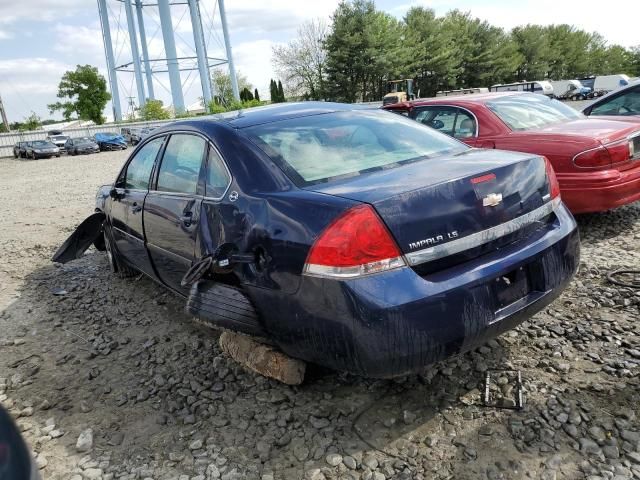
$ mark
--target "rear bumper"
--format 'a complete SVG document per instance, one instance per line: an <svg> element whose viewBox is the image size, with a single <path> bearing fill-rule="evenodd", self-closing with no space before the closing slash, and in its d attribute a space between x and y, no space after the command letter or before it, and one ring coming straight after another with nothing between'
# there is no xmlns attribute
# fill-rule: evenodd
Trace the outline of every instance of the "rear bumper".
<svg viewBox="0 0 640 480"><path fill-rule="evenodd" d="M640 161L636 161L637 165L632 168L621 171L615 169L575 174L558 174L558 180L560 185L563 201L573 213L583 213L605 211L640 200Z"/></svg>
<svg viewBox="0 0 640 480"><path fill-rule="evenodd" d="M299 291L294 295L284 295L261 289L252 289L250 294L262 317L268 336L290 355L311 362L369 377L391 377L420 371L427 365L449 356L469 350L514 327L545 307L559 295L571 279L579 264L579 237L574 219L564 206L557 207L555 222L528 239L468 262L422 278L409 267L354 280L340 281L304 276ZM529 272L530 294L500 310L493 285L497 279L522 267Z"/></svg>

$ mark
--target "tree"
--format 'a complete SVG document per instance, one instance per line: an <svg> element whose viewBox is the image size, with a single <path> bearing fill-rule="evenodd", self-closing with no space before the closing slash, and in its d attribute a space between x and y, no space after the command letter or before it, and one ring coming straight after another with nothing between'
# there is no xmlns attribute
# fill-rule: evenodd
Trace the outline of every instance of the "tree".
<svg viewBox="0 0 640 480"><path fill-rule="evenodd" d="M90 120L97 124L103 124L105 119L102 114L105 107L111 96L107 90L107 84L105 78L98 72L97 68L89 65L77 65L76 71L67 71L63 76L59 84L57 97L66 100L47 105L51 112L62 110L63 116L66 120L70 120L74 114L82 120Z"/></svg>
<svg viewBox="0 0 640 480"><path fill-rule="evenodd" d="M285 95L283 90L283 86L280 80L278 80L277 90L278 94L278 98L279 102L285 102L286 100Z"/></svg>
<svg viewBox="0 0 640 480"><path fill-rule="evenodd" d="M260 101L259 93L257 88L255 88L254 91L254 99L258 101Z"/></svg>
<svg viewBox="0 0 640 480"><path fill-rule="evenodd" d="M249 89L250 88L244 87L240 92L240 100L243 102L247 102L251 101L255 98Z"/></svg>
<svg viewBox="0 0 640 480"><path fill-rule="evenodd" d="M32 111L30 116L25 118L21 125L19 129L21 131L29 131L38 130L41 125L41 119L36 113Z"/></svg>
<svg viewBox="0 0 640 480"><path fill-rule="evenodd" d="M325 99L325 86L326 52L324 45L328 30L326 23L319 19L306 22L299 27L296 38L283 46L275 46L272 51L274 68L283 79L288 92L295 96L304 97L316 100Z"/></svg>
<svg viewBox="0 0 640 480"><path fill-rule="evenodd" d="M351 2L342 1L338 6L332 17L332 29L325 41L326 54L327 90L329 98L352 103L358 100L379 100L384 92L385 84L389 77L406 72L401 48L402 36L401 25L392 16L376 10L373 2L369 0L355 0Z"/></svg>
<svg viewBox="0 0 640 480"><path fill-rule="evenodd" d="M5 133L9 132L9 126L4 124L5 123L0 123L0 133Z"/></svg>
<svg viewBox="0 0 640 480"><path fill-rule="evenodd" d="M163 120L171 118L170 113L165 109L161 100L155 100L147 99L144 105L139 108L139 115L141 119L146 121L157 120Z"/></svg>
<svg viewBox="0 0 640 480"><path fill-rule="evenodd" d="M237 101L234 98L230 75L223 69L218 68L213 70L212 75L212 83L216 94L214 99L214 103L220 104L226 107ZM246 76L237 71L236 75L239 91L246 89L252 89L253 87L249 82Z"/></svg>
<svg viewBox="0 0 640 480"><path fill-rule="evenodd" d="M521 56L521 60L515 72L517 80L530 80L546 78L549 67L549 45L545 27L537 25L528 25L516 27L511 31L511 38L515 42L517 51Z"/></svg>

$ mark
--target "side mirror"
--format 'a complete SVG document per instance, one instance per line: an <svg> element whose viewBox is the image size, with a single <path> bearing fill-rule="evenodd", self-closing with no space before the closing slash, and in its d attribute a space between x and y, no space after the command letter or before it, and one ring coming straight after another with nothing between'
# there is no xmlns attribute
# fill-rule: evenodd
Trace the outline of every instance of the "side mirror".
<svg viewBox="0 0 640 480"><path fill-rule="evenodd" d="M115 200L120 198L121 196L117 188L113 187L109 192L109 196L113 199Z"/></svg>

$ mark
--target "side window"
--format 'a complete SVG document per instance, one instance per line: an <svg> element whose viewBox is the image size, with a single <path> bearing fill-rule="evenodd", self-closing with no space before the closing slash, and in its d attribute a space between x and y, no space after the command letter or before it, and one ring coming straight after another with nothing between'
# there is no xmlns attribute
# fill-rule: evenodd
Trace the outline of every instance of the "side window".
<svg viewBox="0 0 640 480"><path fill-rule="evenodd" d="M159 172L157 190L159 191L195 194L197 189L198 180L206 146L205 140L198 136L186 134L175 134L170 137L168 144L165 150Z"/></svg>
<svg viewBox="0 0 640 480"><path fill-rule="evenodd" d="M458 109L458 112L455 123L454 137L460 139L465 139L470 138L475 136L476 130L476 124L475 120L470 113L463 110Z"/></svg>
<svg viewBox="0 0 640 480"><path fill-rule="evenodd" d="M228 186L231 179L229 174L225 166L224 162L215 149L209 148L208 160L207 164L206 187L205 195L214 198L221 198L224 194Z"/></svg>
<svg viewBox="0 0 640 480"><path fill-rule="evenodd" d="M608 101L594 107L589 114L593 115L640 115L640 87L637 87Z"/></svg>
<svg viewBox="0 0 640 480"><path fill-rule="evenodd" d="M448 135L453 136L457 109L452 107L425 107L417 109L416 120L439 131Z"/></svg>
<svg viewBox="0 0 640 480"><path fill-rule="evenodd" d="M125 188L130 189L148 190L151 172L153 168L154 162L165 138L161 137L153 140L142 147L136 154L127 167L125 181Z"/></svg>

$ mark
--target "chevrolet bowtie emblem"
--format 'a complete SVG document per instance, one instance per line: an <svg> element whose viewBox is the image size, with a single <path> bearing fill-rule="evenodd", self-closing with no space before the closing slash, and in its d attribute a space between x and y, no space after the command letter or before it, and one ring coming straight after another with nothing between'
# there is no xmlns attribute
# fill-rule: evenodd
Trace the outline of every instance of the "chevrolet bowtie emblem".
<svg viewBox="0 0 640 480"><path fill-rule="evenodd" d="M492 193L483 198L483 206L488 207L492 207L496 206L502 202L502 194L500 193Z"/></svg>

